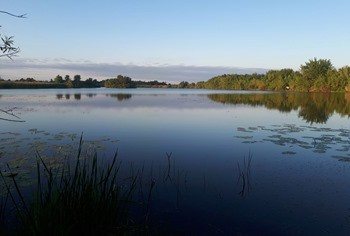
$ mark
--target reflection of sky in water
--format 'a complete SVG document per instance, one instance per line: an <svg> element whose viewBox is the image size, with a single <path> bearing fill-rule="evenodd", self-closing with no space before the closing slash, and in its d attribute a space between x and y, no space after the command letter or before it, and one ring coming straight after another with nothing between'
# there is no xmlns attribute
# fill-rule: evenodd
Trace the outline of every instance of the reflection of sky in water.
<svg viewBox="0 0 350 236"><path fill-rule="evenodd" d="M105 148L99 151L102 156L107 156L118 147L121 159L126 163L133 162L137 165L143 162L165 164L165 152L172 152L178 167L189 175L192 193L183 193L183 203L184 209L181 216L188 215L189 219L195 215L198 219L193 220L193 227L202 227L201 220L209 220L225 231L229 231L231 225L246 233L254 225L252 232L261 230L272 234L287 230L292 234L297 233L307 234L316 230L319 234L336 233L346 233L350 225L347 218L350 214L348 201L350 192L350 163L339 161L331 156L348 156L349 152L339 152L337 142L323 153L316 153L313 148L308 149L293 145L279 145L267 140L279 132L255 128L261 126L267 129L276 129L292 123L295 127L310 126L308 122L298 116L298 110L282 113L275 109L267 109L263 106L252 106L240 104L220 103L208 98L207 91L185 90L164 90L142 89L132 90L81 89L77 90L45 90L1 91L2 96L0 100L1 107L16 107L15 113L27 122L21 123L1 122L1 132L20 133L14 136L15 140L24 139L23 142L40 141L50 143L76 143L82 131L86 140L99 140ZM249 151L253 154L252 175L252 190L246 198L241 199L237 194L235 167ZM312 123L312 127L338 129L350 129L348 118L335 113L323 124ZM301 141L306 136L319 137L326 132L305 128L302 132L286 133L281 137L291 137ZM205 177L212 195L202 193L203 179ZM253 136L254 143L245 143L243 136ZM44 131L34 134L32 128ZM286 155L282 152L295 152L295 155ZM159 200L159 204L166 208L168 205ZM252 132L243 132L253 126ZM57 137L62 131L64 138ZM186 216L181 224L186 225ZM74 142L70 138L75 134ZM340 133L334 132L335 138ZM170 195L171 191L162 193ZM10 156L2 159L9 160ZM5 134L0 135L5 138Z"/></svg>

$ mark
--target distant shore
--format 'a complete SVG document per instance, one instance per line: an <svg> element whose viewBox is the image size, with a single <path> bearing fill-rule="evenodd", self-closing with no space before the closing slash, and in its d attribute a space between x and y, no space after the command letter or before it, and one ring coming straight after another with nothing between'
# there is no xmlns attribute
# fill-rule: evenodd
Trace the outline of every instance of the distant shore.
<svg viewBox="0 0 350 236"><path fill-rule="evenodd" d="M196 83L192 82L183 81L177 84L173 84L165 82L160 82L156 80L152 81L136 81L126 76L119 75L115 78L99 81L95 79L89 78L83 81L80 75L75 75L72 80L68 74L64 77L58 75L50 81L37 81L32 78L22 79L14 81L6 80L0 80L0 89L24 89L47 88L97 88L101 87L112 88L177 88L204 89L227 90L247 90L270 91L285 91L308 92L350 92L350 67L346 66L336 69L328 59L315 59L310 60L300 67L300 71L295 71L291 69L270 70L265 74L227 74L216 76L206 81L200 81Z"/></svg>

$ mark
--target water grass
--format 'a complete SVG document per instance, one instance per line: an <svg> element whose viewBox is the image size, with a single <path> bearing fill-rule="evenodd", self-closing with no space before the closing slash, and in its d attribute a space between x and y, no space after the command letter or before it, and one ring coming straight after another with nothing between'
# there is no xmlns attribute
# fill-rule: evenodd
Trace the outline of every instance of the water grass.
<svg viewBox="0 0 350 236"><path fill-rule="evenodd" d="M126 181L122 181L118 179L119 168L121 164L118 160L118 152L116 152L110 163L103 164L98 161L96 153L92 158L82 158L82 139L81 137L77 155L75 161L67 160L58 168L52 168L47 165L38 152L37 155L37 181L35 195L28 203L25 199L21 190L19 188L15 176L7 178L1 173L4 182L15 209L18 221L18 234L23 235L74 235L79 234L90 235L123 234L137 229L129 214L129 209L133 203L132 198L135 189L138 174L137 173Z"/></svg>
<svg viewBox="0 0 350 236"><path fill-rule="evenodd" d="M6 214L5 214L7 203L9 196L7 193L6 195L1 198L0 203L0 235L3 235L4 234L5 224L5 218Z"/></svg>
<svg viewBox="0 0 350 236"><path fill-rule="evenodd" d="M251 188L251 183L250 185L251 179L251 167L252 159L252 155L249 151L248 157L244 156L243 160L243 164L242 167L238 161L237 163L237 167L238 173L237 184L240 184L240 190L238 194L242 197L244 197L250 192Z"/></svg>

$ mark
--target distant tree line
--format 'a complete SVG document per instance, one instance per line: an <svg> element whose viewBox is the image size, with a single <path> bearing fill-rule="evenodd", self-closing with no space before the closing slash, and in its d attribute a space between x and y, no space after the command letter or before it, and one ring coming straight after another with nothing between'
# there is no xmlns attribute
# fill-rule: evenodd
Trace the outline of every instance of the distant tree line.
<svg viewBox="0 0 350 236"><path fill-rule="evenodd" d="M163 82L156 81L158 80L148 81L142 81L138 80L140 81L135 81L137 87L144 87L148 88L146 87L159 88L167 88L173 86L169 83Z"/></svg>
<svg viewBox="0 0 350 236"><path fill-rule="evenodd" d="M219 76L217 76L205 82L200 82L196 83L195 88L216 89L241 90L266 90L281 91L286 90L308 92L350 92L350 67L346 66L339 69L334 68L330 60L322 59L315 59L310 60L300 67L300 71L295 71L291 69L271 70L264 74L247 74L243 75L237 74L226 74Z"/></svg>
<svg viewBox="0 0 350 236"><path fill-rule="evenodd" d="M16 88L20 89L35 88L94 88L101 87L102 83L95 79L89 78L84 81L82 80L80 75L75 75L72 80L68 74L64 78L58 74L55 78L48 81L40 81L33 78L25 78L27 79L22 78L14 81L8 80L0 79L0 89L7 89Z"/></svg>
<svg viewBox="0 0 350 236"><path fill-rule="evenodd" d="M57 75L57 76L49 81L40 81L33 78L23 78L15 80L5 80L0 78L0 89L21 88L25 89L26 88L97 88L101 87L114 88L133 88L140 87L157 88L161 88L178 87L175 85L169 84L165 82L160 82L156 80L150 81L133 81L130 77L119 75L115 78L108 79L100 81L90 78L83 80L80 75L74 75L72 79L69 74L62 77L61 75Z"/></svg>
<svg viewBox="0 0 350 236"><path fill-rule="evenodd" d="M119 75L115 78L113 78L102 81L102 85L105 87L110 88L134 88L138 87L153 88L166 88L174 86L165 82L160 82L156 80L150 81L135 81L131 79L132 78L125 76Z"/></svg>
<svg viewBox="0 0 350 236"><path fill-rule="evenodd" d="M65 75L64 79L62 76L58 75L50 82L52 82L56 84L63 84L68 88L94 88L101 87L101 82L100 82L95 79L89 78L84 81L82 80L80 75L74 75L73 79L71 79L69 75Z"/></svg>
<svg viewBox="0 0 350 236"><path fill-rule="evenodd" d="M101 87L114 88L133 88L140 87L163 88L186 88L209 89L246 90L292 91L311 92L350 92L350 67L347 66L337 69L333 66L330 60L324 59L318 59L314 58L301 66L299 72L292 69L271 70L264 74L226 74L214 77L204 82L190 83L184 80L178 84L172 84L164 82L152 81L133 81L130 77L119 75L115 78L99 81L89 78L83 82L80 75L76 75L71 79L69 75L63 77L58 75L49 82L41 81L37 81L32 78L22 79L14 81L8 81L0 80L0 88L93 88Z"/></svg>

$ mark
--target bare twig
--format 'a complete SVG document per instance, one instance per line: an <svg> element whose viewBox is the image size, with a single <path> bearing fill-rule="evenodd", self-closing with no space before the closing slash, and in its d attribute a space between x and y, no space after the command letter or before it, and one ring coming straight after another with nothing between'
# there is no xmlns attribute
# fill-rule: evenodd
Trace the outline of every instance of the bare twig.
<svg viewBox="0 0 350 236"><path fill-rule="evenodd" d="M0 116L0 120L14 122L18 122L22 123L26 121L21 120L17 120L11 119L1 118Z"/></svg>
<svg viewBox="0 0 350 236"><path fill-rule="evenodd" d="M10 109L11 110L6 110L0 109L0 114L1 112L13 117L17 119L9 119L1 117L0 116L0 120L8 121L13 122L26 122L22 120L21 119L21 118L13 113L9 111L13 111Z"/></svg>
<svg viewBox="0 0 350 236"><path fill-rule="evenodd" d="M9 15L13 17L22 18L26 18L26 15L28 14L24 14L18 15L5 11L0 10L0 13Z"/></svg>
<svg viewBox="0 0 350 236"><path fill-rule="evenodd" d="M19 48L15 48L13 52L9 53L1 54L0 57L7 57L11 60L13 60L12 57L17 56L17 55L20 51L20 49Z"/></svg>
<svg viewBox="0 0 350 236"><path fill-rule="evenodd" d="M12 113L9 112L12 111L11 109L6 111L7 110L0 109L0 112L6 113L6 114L14 117L18 119L22 119L16 115Z"/></svg>

